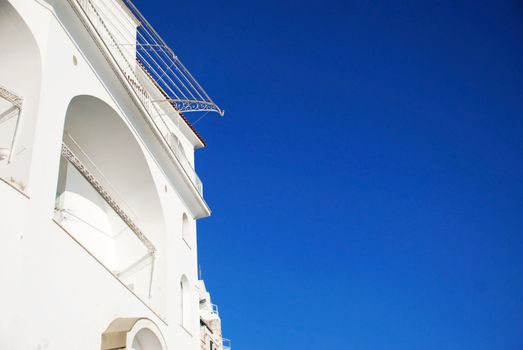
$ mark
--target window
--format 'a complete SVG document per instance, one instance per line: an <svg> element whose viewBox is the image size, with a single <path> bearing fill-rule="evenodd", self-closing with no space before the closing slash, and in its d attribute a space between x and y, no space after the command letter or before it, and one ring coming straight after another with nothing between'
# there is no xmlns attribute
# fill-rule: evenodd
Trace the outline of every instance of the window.
<svg viewBox="0 0 523 350"><path fill-rule="evenodd" d="M186 330L190 331L191 315L192 315L191 311L191 296L188 278L184 275L183 275L180 282L180 323Z"/></svg>

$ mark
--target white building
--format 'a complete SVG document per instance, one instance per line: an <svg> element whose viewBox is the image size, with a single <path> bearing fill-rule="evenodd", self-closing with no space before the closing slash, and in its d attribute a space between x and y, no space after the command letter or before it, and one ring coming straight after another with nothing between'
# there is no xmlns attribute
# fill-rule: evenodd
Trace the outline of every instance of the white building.
<svg viewBox="0 0 523 350"><path fill-rule="evenodd" d="M212 303L210 294L207 290L204 281L200 280L197 285L199 296L200 322L200 330L201 350L231 350L231 343L229 339L223 338L221 324L221 319L219 315L218 306Z"/></svg>
<svg viewBox="0 0 523 350"><path fill-rule="evenodd" d="M0 349L20 350L71 349L200 350L200 303L203 284L198 282L197 265L196 220L211 214L203 196L203 186L194 169L194 150L206 145L182 113L208 111L223 113L129 0L0 0L0 245L3 249L0 259Z"/></svg>

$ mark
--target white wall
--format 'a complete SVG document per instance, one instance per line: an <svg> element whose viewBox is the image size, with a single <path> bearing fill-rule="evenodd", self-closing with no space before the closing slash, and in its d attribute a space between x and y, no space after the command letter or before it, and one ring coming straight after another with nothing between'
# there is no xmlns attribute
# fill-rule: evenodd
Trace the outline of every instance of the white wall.
<svg viewBox="0 0 523 350"><path fill-rule="evenodd" d="M119 317L148 317L160 327L170 349L197 349L199 345L199 326L197 315L187 330L179 325L179 282L182 275L187 275L193 298L194 311L198 310L196 292L194 288L197 278L196 243L190 248L181 240L182 212L191 213L179 195L187 184L181 184L168 177L162 148L127 93L116 80L110 68L104 66L103 58L73 17L66 1L57 2L54 8L45 3L31 0L8 0L26 21L41 51L42 67L41 93L35 106L38 117L32 139L34 144L29 177L30 189L28 198L0 181L0 245L6 249L0 256L0 275L2 282L0 297L0 347L12 350L43 349L95 349L100 347L100 336L112 320ZM165 247L160 258L164 260L165 294L167 298L163 320L153 310L158 306L147 304L128 289L76 241L53 221L55 195L58 177L62 136L67 108L71 100L78 95L91 95L103 101L120 114L138 140L148 166L161 207L165 230ZM152 191L151 186L141 191ZM0 0L4 7L7 0ZM72 63L74 54L77 64ZM195 230L193 219L190 226ZM0 55L0 64L4 56Z"/></svg>

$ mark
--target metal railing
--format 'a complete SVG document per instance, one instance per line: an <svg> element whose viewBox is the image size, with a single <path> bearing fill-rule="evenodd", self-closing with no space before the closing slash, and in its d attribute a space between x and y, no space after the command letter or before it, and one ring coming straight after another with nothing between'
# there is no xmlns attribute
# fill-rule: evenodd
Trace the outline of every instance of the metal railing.
<svg viewBox="0 0 523 350"><path fill-rule="evenodd" d="M222 115L225 113L214 102L197 81L178 58L173 51L149 23L136 7L131 0L121 0L140 23L137 29L136 42L136 53L137 57L160 87L165 91L169 98L176 106L178 110L190 112L195 111L211 111Z"/></svg>
<svg viewBox="0 0 523 350"><path fill-rule="evenodd" d="M80 173L89 183L103 199L140 240L151 253L154 253L156 250L154 246L141 230L136 225L131 218L113 198L100 183L80 160L71 150L66 144L62 144L62 148L61 153L64 158L77 169Z"/></svg>
<svg viewBox="0 0 523 350"><path fill-rule="evenodd" d="M151 265L147 297L151 298L152 284L152 278L154 269L156 250L154 245L135 223L134 214L130 214L128 209L123 209L126 205L114 198L114 191L108 188L105 176L97 177L92 173L99 173L98 168L87 159L83 161L72 151L70 147L63 143L61 153L63 165L61 165L55 206L56 220L63 227L71 232L82 244L120 279L127 279L145 265ZM135 256L128 258L126 262L110 263L106 255L97 253L100 247L94 238L98 236L103 240L118 240L121 235L131 235L130 239L125 239L126 244L130 244L134 247L140 247ZM81 190L85 198L89 198L90 203L102 203L105 211L103 219L98 215L93 216L92 208L78 203L65 197L69 190L68 179L71 175L77 179L72 181L75 187L72 193ZM85 185L81 185L78 179L84 178ZM90 163L88 167L84 162ZM107 222L112 222L108 227Z"/></svg>
<svg viewBox="0 0 523 350"><path fill-rule="evenodd" d="M222 346L223 350L230 350L232 349L232 345L231 340L226 338L222 338Z"/></svg>
<svg viewBox="0 0 523 350"><path fill-rule="evenodd" d="M13 118L16 118L10 140L8 140L8 144L0 144L0 161L7 158L7 164L11 163L13 156L17 138L20 121L20 114L22 107L23 99L13 92L6 88L0 85L0 99L7 102L6 109L0 108L0 126L7 122Z"/></svg>
<svg viewBox="0 0 523 350"><path fill-rule="evenodd" d="M20 110L22 107L23 99L19 96L13 92L6 88L0 85L0 97L1 97L7 101L8 101L14 106Z"/></svg>
<svg viewBox="0 0 523 350"><path fill-rule="evenodd" d="M219 316L219 310L218 305L214 304L211 304L212 308L212 313Z"/></svg>
<svg viewBox="0 0 523 350"><path fill-rule="evenodd" d="M188 71L135 7L129 0L112 0L68 0L90 33L97 42L102 51L106 50L109 54L108 61L116 66L128 82L142 106L147 112L151 120L168 145L175 157L198 192L203 196L203 188L202 183L191 164L181 149L181 145L168 141L173 133L169 115L174 115L182 111L213 111L223 114L223 112L209 97ZM133 26L121 13L115 13L116 6L127 6L126 8L139 22Z"/></svg>
<svg viewBox="0 0 523 350"><path fill-rule="evenodd" d="M19 164L29 161L25 158L18 158L16 157L27 149L24 146L18 147L18 140L20 136L21 114L23 99L12 91L0 85L0 179L21 192L25 194L28 175Z"/></svg>

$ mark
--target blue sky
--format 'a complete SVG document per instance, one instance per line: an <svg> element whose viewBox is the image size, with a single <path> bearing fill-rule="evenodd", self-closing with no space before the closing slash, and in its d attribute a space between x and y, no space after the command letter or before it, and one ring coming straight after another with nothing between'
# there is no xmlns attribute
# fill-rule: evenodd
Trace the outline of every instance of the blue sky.
<svg viewBox="0 0 523 350"><path fill-rule="evenodd" d="M224 119L210 113L196 125L209 147L198 152L197 171L204 180L206 198L213 210L213 217L199 221L199 255L204 277L221 312L225 336L232 338L234 350L333 349L367 350L420 349L523 349L523 4L519 1L205 1L136 0L137 5L226 112Z"/></svg>

